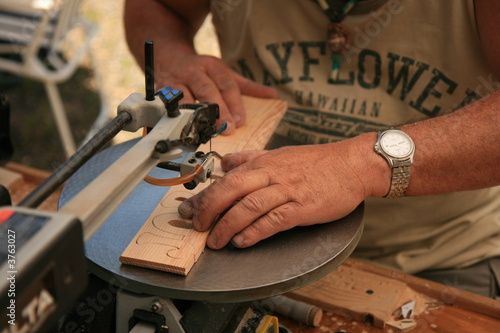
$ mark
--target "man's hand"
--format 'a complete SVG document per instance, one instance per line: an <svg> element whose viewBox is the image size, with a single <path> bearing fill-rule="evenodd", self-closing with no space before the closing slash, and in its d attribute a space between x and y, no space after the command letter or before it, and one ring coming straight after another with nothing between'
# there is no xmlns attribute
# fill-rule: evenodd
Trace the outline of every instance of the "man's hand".
<svg viewBox="0 0 500 333"><path fill-rule="evenodd" d="M179 208L180 214L186 218L192 218L195 229L205 231L213 227L206 244L213 249L220 249L230 242L237 247L247 247L278 232L298 226L302 226L333 221L343 217L351 212L368 196L373 194L374 187L367 182L368 176L374 172L389 172L387 165L382 159L372 152L372 156L382 171L375 167L365 170L371 158L364 158L366 145L357 147L350 142L312 146L288 147L266 152L260 151L250 151L226 155L223 160L223 168L229 172L203 191L182 203ZM213 225L220 214L224 214L214 227ZM383 188L381 195L388 190ZM375 141L374 135L370 141Z"/></svg>
<svg viewBox="0 0 500 333"><path fill-rule="evenodd" d="M270 87L256 83L236 73L219 59L211 56L202 56L194 54L179 56L172 61L159 62L156 78L159 87L168 85L184 92L182 103L192 103L196 100L203 102L219 104L221 118L217 121L219 126L226 121L228 127L224 134L230 134L238 127L245 123L245 111L243 106L242 95L266 98L279 98L276 90ZM161 54L157 57L161 59Z"/></svg>
<svg viewBox="0 0 500 333"><path fill-rule="evenodd" d="M219 126L224 122L228 122L228 127L224 134L231 134L236 127L243 125L245 117L241 95L266 98L279 98L276 90L270 87L256 83L239 75L217 58L210 56L198 55L194 47L193 40L196 33L201 26L210 10L210 0L126 0L124 14L124 23L128 46L140 65L144 65L144 40L152 40L155 44L155 79L157 88L169 86L183 91L185 98L180 102L185 103L191 103L197 100L204 103L214 103L219 105L220 113Z"/></svg>

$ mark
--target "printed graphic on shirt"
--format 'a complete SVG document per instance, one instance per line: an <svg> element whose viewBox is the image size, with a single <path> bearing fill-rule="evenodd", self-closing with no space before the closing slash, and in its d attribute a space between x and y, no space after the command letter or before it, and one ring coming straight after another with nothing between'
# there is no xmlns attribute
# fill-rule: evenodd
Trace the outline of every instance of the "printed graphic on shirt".
<svg viewBox="0 0 500 333"><path fill-rule="evenodd" d="M406 55L389 52L384 54L368 49L363 49L357 54L351 54L348 60L354 64L343 70L338 80L334 82L322 73L321 77L315 76L320 68L328 68L331 63L325 41L306 41L300 42L288 41L288 42L268 44L252 55L237 61L233 69L252 80L284 90L294 87L293 96L289 96L293 101L278 130L279 134L286 135L304 143L324 143L352 137L368 131L374 131L398 124L387 124L384 120L384 113L391 112L391 106L385 106L387 100L400 100L414 116L407 120L412 121L433 117L450 112L482 97L470 87L461 87L450 73L445 73L440 69ZM367 93L353 97L337 94L338 87L351 87ZM274 75L264 68L275 69ZM295 66L290 65L295 60ZM297 60L301 66L297 66Z"/></svg>

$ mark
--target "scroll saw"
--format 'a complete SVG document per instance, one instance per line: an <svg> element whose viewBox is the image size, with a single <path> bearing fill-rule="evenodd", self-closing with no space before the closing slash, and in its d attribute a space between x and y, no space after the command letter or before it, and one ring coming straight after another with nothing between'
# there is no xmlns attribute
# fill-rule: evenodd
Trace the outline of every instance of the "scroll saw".
<svg viewBox="0 0 500 333"><path fill-rule="evenodd" d="M226 248L215 251L207 248L189 274L185 277L149 269L120 264L118 258L143 223L165 194L166 189L142 181L148 174L154 178L172 180L172 184L185 183L188 189L208 180L216 153L210 152L197 159L196 166L180 168L196 154L196 146L221 133L215 126L219 108L213 104L179 104L183 92L166 87L155 93L152 63L152 42L146 42L146 94L132 94L118 108L118 116L94 137L17 207L2 207L0 218L3 238L10 229L18 236L16 264L17 294L13 299L8 297L9 283L4 280L1 285L1 303L3 310L14 300L19 325L24 325L32 332L46 330L70 307L86 283L85 269L116 288L116 319L116 332L243 332L258 313L255 301L282 294L313 282L336 268L351 254L362 234L363 205L346 217L336 222L306 227L299 227L278 234L247 249ZM122 129L134 131L147 127L147 135L97 152L106 142ZM59 201L60 210L55 214L33 209L56 188L67 180ZM40 311L26 318L24 310L30 306ZM2 271L9 271L6 254L2 253Z"/></svg>

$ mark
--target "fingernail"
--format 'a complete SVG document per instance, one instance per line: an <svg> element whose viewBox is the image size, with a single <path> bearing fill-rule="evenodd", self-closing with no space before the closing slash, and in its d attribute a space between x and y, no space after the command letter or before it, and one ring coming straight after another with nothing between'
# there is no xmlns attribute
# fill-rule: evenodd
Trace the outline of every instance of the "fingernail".
<svg viewBox="0 0 500 333"><path fill-rule="evenodd" d="M191 202L189 201L183 201L178 207L178 211L180 215L184 218L192 218L193 216L193 206Z"/></svg>
<svg viewBox="0 0 500 333"><path fill-rule="evenodd" d="M245 240L243 236L240 233L232 238L232 241L233 245L238 247L242 245L243 244Z"/></svg>
<svg viewBox="0 0 500 333"><path fill-rule="evenodd" d="M234 130L235 125L234 124L232 121L228 121L226 122L227 126L226 130L223 133L222 131L222 135L226 135L231 134Z"/></svg>
<svg viewBox="0 0 500 333"><path fill-rule="evenodd" d="M207 241L207 245L211 248L216 248L217 244L217 240L216 235L212 232L211 232L208 237Z"/></svg>
<svg viewBox="0 0 500 333"><path fill-rule="evenodd" d="M242 119L241 115L237 114L233 114L233 118L236 124L240 124L240 123Z"/></svg>

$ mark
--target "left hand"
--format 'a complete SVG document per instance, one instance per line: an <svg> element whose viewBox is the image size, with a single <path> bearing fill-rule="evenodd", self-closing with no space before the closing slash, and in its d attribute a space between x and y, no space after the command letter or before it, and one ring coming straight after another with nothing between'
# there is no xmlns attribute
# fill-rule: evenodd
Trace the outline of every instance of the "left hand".
<svg viewBox="0 0 500 333"><path fill-rule="evenodd" d="M341 218L353 211L372 191L373 187L367 182L367 176L374 174L368 170L378 170L365 164L370 160L361 147L355 145L352 139L338 143L310 146L286 147L270 151L249 151L226 155L222 161L223 169L229 172L206 189L185 201L179 207L179 213L185 218L192 218L194 228L202 232L210 229L219 215L225 213L213 228L207 240L207 245L213 249L220 249L230 242L237 247L248 247L276 233L298 226L303 226L333 221ZM384 161L378 157L381 161L379 165L383 165Z"/></svg>

